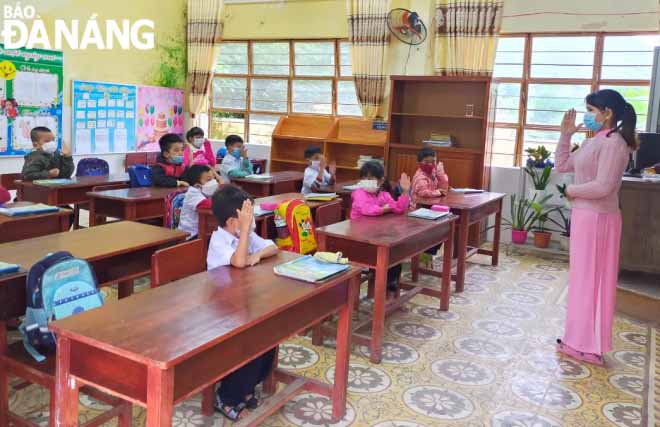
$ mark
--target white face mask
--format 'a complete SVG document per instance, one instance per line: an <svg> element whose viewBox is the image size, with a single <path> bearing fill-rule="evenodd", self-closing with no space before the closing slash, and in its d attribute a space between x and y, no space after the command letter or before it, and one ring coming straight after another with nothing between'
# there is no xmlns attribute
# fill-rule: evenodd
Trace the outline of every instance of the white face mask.
<svg viewBox="0 0 660 427"><path fill-rule="evenodd" d="M319 170L320 168L321 162L318 160L313 160L315 161L311 161L311 168L315 170Z"/></svg>
<svg viewBox="0 0 660 427"><path fill-rule="evenodd" d="M208 197L212 197L218 187L218 183L214 178L203 185L201 190L204 195Z"/></svg>
<svg viewBox="0 0 660 427"><path fill-rule="evenodd" d="M192 144L197 148L203 147L202 146L204 142L204 138L194 138Z"/></svg>
<svg viewBox="0 0 660 427"><path fill-rule="evenodd" d="M359 181L357 185L361 188L370 193L374 193L378 192L379 188L378 184L378 180L372 179L364 179Z"/></svg>
<svg viewBox="0 0 660 427"><path fill-rule="evenodd" d="M57 142L53 140L42 145L41 148L44 152L51 154L52 154L57 151Z"/></svg>

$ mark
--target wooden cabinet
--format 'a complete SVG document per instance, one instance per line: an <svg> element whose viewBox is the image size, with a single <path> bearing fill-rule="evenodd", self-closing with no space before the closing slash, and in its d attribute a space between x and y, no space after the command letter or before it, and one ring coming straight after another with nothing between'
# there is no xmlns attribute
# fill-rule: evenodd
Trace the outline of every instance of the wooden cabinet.
<svg viewBox="0 0 660 427"><path fill-rule="evenodd" d="M444 165L450 179L450 184L455 187L487 188L489 172L487 156L490 151L490 133L488 127L488 118L495 110L491 108L490 79L482 77L406 76L391 76L389 128L386 148L388 161L388 174L393 180L403 172L413 175L417 168L417 152L424 147L423 140L429 140L432 133L451 134L454 143L452 147L433 148Z"/></svg>
<svg viewBox="0 0 660 427"><path fill-rule="evenodd" d="M323 116L300 116L293 115L282 117L273 132L271 150L271 171L298 170L304 170L306 163L304 156L305 149L310 146L319 146L328 160L337 162L337 181L343 181L357 179L359 175L358 162L361 156L367 156L385 158L385 151L386 131L372 130L372 120L346 117L338 118Z"/></svg>
<svg viewBox="0 0 660 427"><path fill-rule="evenodd" d="M620 201L622 216L622 230L620 260L620 269L625 270L649 273L660 273L660 214L660 183L650 183L637 178L629 178L625 177L620 190Z"/></svg>

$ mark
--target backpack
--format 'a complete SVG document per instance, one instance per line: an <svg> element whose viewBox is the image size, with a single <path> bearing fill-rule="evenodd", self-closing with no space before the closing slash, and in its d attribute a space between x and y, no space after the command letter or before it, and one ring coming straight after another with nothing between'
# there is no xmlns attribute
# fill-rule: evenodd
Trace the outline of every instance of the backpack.
<svg viewBox="0 0 660 427"><path fill-rule="evenodd" d="M152 186L152 178L151 169L149 166L142 164L136 164L128 168L128 172L130 180L130 188L141 187L148 187Z"/></svg>
<svg viewBox="0 0 660 427"><path fill-rule="evenodd" d="M281 203L275 211L275 221L276 225L286 226L289 232L276 239L277 246L284 250L302 254L307 254L316 250L317 244L315 239L313 221L310 208L302 200L294 200Z"/></svg>
<svg viewBox="0 0 660 427"><path fill-rule="evenodd" d="M19 329L23 337L23 343L26 350L39 362L45 360L46 355L55 353L56 341L53 333L49 331L48 326L49 321L61 319L99 307L103 305L103 299L97 288L97 280L91 267L86 261L75 258L68 252L62 251L50 254L32 266L27 274L26 293L26 299L27 305L25 318Z"/></svg>
<svg viewBox="0 0 660 427"><path fill-rule="evenodd" d="M102 176L109 175L109 164L105 160L98 158L82 158L78 163L76 170L76 177L85 176Z"/></svg>
<svg viewBox="0 0 660 427"><path fill-rule="evenodd" d="M176 191L168 194L165 199L165 226L171 229L177 229L179 224L180 220L181 211L183 206L185 196L185 192Z"/></svg>

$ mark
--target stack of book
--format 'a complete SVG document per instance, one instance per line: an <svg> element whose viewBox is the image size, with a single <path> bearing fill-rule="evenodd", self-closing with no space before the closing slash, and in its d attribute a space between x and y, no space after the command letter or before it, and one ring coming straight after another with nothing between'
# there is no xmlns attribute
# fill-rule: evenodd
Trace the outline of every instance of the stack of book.
<svg viewBox="0 0 660 427"><path fill-rule="evenodd" d="M430 138L426 140L423 140L423 144L435 147L451 147L453 144L453 139L451 135L442 133L431 133Z"/></svg>

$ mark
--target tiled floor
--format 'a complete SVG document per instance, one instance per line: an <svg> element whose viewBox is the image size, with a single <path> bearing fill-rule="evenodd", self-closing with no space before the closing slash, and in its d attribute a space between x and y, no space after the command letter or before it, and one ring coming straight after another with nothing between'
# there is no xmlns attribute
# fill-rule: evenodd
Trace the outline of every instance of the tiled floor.
<svg viewBox="0 0 660 427"><path fill-rule="evenodd" d="M388 319L384 359L381 365L370 365L364 348L356 348L351 361L348 410L346 418L338 426L371 427L508 427L605 426L644 427L641 410L649 327L620 317L615 320L614 340L615 350L606 356L606 368L593 367L560 357L554 351L554 340L564 330L566 262L540 259L529 255L504 256L499 267L490 267L484 258L471 258L465 293L453 296L449 312L439 312L437 300L418 296L402 311ZM280 347L280 366L325 381L333 380L334 351L329 347L314 347L308 338L296 337ZM329 426L330 406L325 398L304 393L264 423L264 427L302 426L306 427ZM47 393L35 386L11 394L11 407L44 423L48 416ZM200 415L200 401L192 400L176 408L175 426L228 426L220 416L208 420ZM101 409L98 403L81 398L82 412L85 418ZM136 407L134 425L144 425L144 411Z"/></svg>

